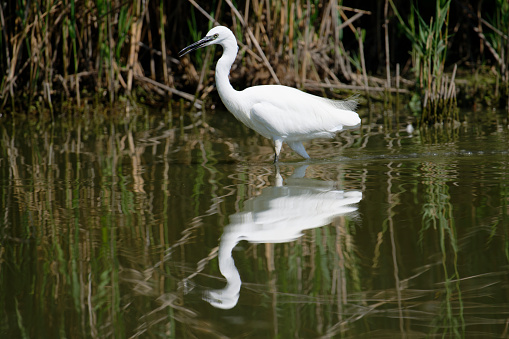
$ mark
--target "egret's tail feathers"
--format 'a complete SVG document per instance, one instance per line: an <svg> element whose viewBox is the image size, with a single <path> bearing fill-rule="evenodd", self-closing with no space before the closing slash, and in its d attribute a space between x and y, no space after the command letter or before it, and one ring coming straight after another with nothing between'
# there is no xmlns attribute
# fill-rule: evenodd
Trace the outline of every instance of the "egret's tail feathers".
<svg viewBox="0 0 509 339"><path fill-rule="evenodd" d="M355 95L349 97L348 99L344 100L331 100L333 99L321 98L324 100L328 102L328 103L336 108L343 110L355 111L358 105L358 100L359 94L355 94Z"/></svg>
<svg viewBox="0 0 509 339"><path fill-rule="evenodd" d="M354 111L357 109L358 105L358 99L360 95L358 94L354 94L345 100L345 105L347 105L349 110Z"/></svg>

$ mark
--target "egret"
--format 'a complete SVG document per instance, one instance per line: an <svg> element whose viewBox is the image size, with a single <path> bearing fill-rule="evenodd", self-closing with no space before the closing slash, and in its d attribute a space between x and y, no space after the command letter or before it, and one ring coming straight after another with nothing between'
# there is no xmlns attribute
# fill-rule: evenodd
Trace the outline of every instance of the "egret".
<svg viewBox="0 0 509 339"><path fill-rule="evenodd" d="M331 138L345 127L353 127L359 125L361 121L358 114L354 112L358 102L354 99L341 101L323 98L306 93L294 88L280 85L263 85L250 87L240 91L234 90L229 81L229 72L238 52L237 40L231 30L223 26L218 26L211 29L204 38L190 45L179 52L179 58L190 52L203 47L215 44L222 45L223 53L216 65L215 76L217 90L224 105L236 118L247 126L266 138L273 140L275 153L274 164L278 161L283 142L287 143L290 148L305 159L310 159L303 145L303 141L319 138Z"/></svg>

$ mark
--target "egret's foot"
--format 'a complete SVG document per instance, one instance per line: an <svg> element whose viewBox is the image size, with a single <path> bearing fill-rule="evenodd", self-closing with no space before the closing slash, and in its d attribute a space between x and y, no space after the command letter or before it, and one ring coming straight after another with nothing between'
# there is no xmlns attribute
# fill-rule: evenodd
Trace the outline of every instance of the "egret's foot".
<svg viewBox="0 0 509 339"><path fill-rule="evenodd" d="M279 155L278 157L277 153L275 153L274 158L274 159L273 163L276 164L279 162Z"/></svg>

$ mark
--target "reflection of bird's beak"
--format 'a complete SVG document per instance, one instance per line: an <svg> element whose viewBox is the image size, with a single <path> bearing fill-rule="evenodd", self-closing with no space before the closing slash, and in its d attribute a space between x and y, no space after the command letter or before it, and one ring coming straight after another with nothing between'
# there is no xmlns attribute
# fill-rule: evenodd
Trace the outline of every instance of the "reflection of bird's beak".
<svg viewBox="0 0 509 339"><path fill-rule="evenodd" d="M194 43L183 49L179 52L178 56L181 57L189 53L202 47L207 43L210 41L214 40L214 37L212 36L206 36L206 37Z"/></svg>

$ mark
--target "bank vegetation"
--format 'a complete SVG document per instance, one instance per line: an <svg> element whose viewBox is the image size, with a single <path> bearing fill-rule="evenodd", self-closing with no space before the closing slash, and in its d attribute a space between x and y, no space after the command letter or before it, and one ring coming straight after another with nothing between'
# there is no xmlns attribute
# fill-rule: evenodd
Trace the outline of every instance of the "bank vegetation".
<svg viewBox="0 0 509 339"><path fill-rule="evenodd" d="M237 37L239 44L239 55L231 73L233 85L239 89L252 85L273 83L298 87L303 90L333 97L343 97L350 92L359 92L369 101L383 101L388 108L400 102L410 102L409 107L427 123L457 120L457 104L471 107L481 105L508 109L509 57L509 3L505 0L441 0L434 2L393 0L361 2L336 0L237 1L231 0L200 1L196 0L144 1L6 0L0 6L0 106L2 111L12 115L18 112L50 112L79 109L98 103L115 103L122 99L156 105L171 105L182 100L198 107L219 102L214 90L213 65L221 48L203 49L181 59L176 58L179 50L202 37L213 26L219 24L230 27Z"/></svg>

